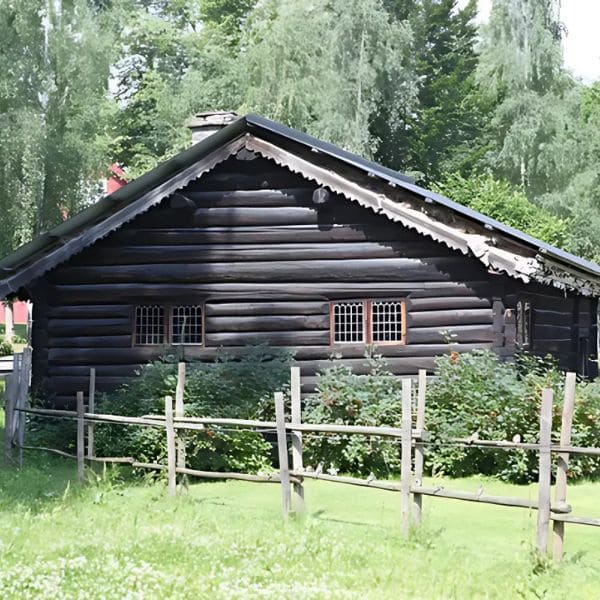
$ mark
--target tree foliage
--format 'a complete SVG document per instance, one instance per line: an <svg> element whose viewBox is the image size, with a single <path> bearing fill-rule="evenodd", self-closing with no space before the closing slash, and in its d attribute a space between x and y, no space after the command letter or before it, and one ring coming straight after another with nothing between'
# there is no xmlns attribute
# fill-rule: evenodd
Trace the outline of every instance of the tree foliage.
<svg viewBox="0 0 600 600"><path fill-rule="evenodd" d="M513 187L510 183L496 179L490 174L475 175L469 178L465 178L458 173L450 174L443 182L435 186L437 190L450 198L475 210L551 244L559 246L563 246L568 237L569 229L567 220L562 219L532 203L520 189Z"/></svg>
<svg viewBox="0 0 600 600"><path fill-rule="evenodd" d="M73 214L94 194L94 183L105 168L109 135L107 127L114 109L106 96L112 52L110 37L97 35L97 28L103 24L103 13L94 13L84 0L44 2L40 0L17 0L0 4L0 206L3 217L0 233L0 253L5 253L60 220L64 214Z"/></svg>
<svg viewBox="0 0 600 600"><path fill-rule="evenodd" d="M97 198L97 183L108 164L118 161L133 179L190 144L185 123L194 112L227 109L258 112L411 175L430 187L437 182L451 197L574 252L597 259L600 255L600 86L578 83L563 67L562 43L566 33L561 24L558 0L493 0L490 21L478 31L474 22L476 3L443 0L13 0L0 4L0 211L0 253L5 253ZM541 222L531 222L534 206L541 207Z"/></svg>

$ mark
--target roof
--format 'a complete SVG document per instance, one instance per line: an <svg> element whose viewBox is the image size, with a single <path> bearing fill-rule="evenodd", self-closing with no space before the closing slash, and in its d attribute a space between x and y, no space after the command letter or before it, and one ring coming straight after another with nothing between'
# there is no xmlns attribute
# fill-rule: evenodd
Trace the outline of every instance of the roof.
<svg viewBox="0 0 600 600"><path fill-rule="evenodd" d="M0 262L0 297L10 296L50 270L158 203L242 149L247 148L389 218L466 254L472 254L492 269L527 282L531 280L588 295L600 295L600 266L552 246L436 193L416 185L406 176L298 131L254 114L248 114L165 162L15 251Z"/></svg>

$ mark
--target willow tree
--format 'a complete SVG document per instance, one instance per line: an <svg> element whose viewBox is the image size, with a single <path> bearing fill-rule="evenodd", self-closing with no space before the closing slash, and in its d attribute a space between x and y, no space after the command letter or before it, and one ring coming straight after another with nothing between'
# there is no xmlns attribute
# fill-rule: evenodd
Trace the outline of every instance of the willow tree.
<svg viewBox="0 0 600 600"><path fill-rule="evenodd" d="M0 208L3 215L0 231L0 254L6 252L76 211L94 194L97 183L107 165L108 123L110 119L110 103L107 98L107 91L112 42L103 34L100 24L103 17L94 11L85 0L72 0L65 2L58 0L17 0L0 3Z"/></svg>
<svg viewBox="0 0 600 600"><path fill-rule="evenodd" d="M533 197L549 191L557 185L557 179L563 178L570 167L563 163L565 143L570 143L569 129L572 125L573 93L574 83L563 67L561 41L563 30L559 18L559 0L494 0L489 23L484 27L478 75L481 93L495 104L491 125L493 146L488 158L496 173L515 184L520 184Z"/></svg>
<svg viewBox="0 0 600 600"><path fill-rule="evenodd" d="M366 156L373 156L380 141L370 130L382 92L382 80L393 81L395 86L394 102L400 111L410 110L416 103L416 79L411 58L411 32L409 24L392 19L380 0L316 0L308 6L293 0L272 0L259 6L252 16L242 46L241 61L245 78L244 109L250 109Z"/></svg>

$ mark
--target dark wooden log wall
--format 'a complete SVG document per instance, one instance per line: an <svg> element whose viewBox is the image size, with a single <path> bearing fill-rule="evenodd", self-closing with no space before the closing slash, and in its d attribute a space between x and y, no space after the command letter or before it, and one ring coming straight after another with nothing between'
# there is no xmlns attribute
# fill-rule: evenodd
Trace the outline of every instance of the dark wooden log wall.
<svg viewBox="0 0 600 600"><path fill-rule="evenodd" d="M32 291L34 302L34 383L59 404L68 403L79 389L86 389L90 367L96 367L98 390L110 390L142 364L162 353L160 348L132 345L133 313L136 303L205 303L205 347L186 346L185 357L211 361L221 345L234 352L248 344L264 342L294 348L302 370L304 392L314 389L317 371L331 364L332 353L361 373L365 371L364 345L329 346L329 300L348 298L407 298L407 345L379 347L396 374L413 374L420 368L432 370L435 356L452 349L462 351L489 347L508 357L514 353L514 325L510 317L518 296L528 289L539 301L534 318L536 351L568 352L572 361L578 349L571 347L571 331L576 318L591 330L592 305L586 299L567 298L540 286L522 286L504 276L490 274L481 263L342 198L334 196L318 210L311 198L316 185L263 159L248 160L232 159L48 274Z"/></svg>

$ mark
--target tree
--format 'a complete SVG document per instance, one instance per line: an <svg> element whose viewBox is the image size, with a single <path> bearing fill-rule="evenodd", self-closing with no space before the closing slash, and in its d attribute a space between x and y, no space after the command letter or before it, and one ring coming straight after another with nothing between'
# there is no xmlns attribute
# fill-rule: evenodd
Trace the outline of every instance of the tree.
<svg viewBox="0 0 600 600"><path fill-rule="evenodd" d="M115 93L121 107L116 121L113 154L116 160L127 167L130 177L136 177L187 146L190 138L184 124L193 113L202 110L237 108L241 103L240 82L241 78L237 61L242 24L257 0L179 0L173 1L153 0L141 5L130 0L121 0L114 20L120 41L119 58L113 70L117 83Z"/></svg>
<svg viewBox="0 0 600 600"><path fill-rule="evenodd" d="M433 186L441 193L453 200L548 243L559 246L564 246L569 233L568 220L560 218L532 203L520 189L512 187L508 182L499 180L488 174L481 174L466 178L456 173L448 176L442 183Z"/></svg>
<svg viewBox="0 0 600 600"><path fill-rule="evenodd" d="M91 195L106 164L107 133L106 124L110 118L110 105L106 97L112 44L101 28L102 15L93 11L84 0L59 1L17 0L0 4L0 143L0 206L4 216L0 230L0 252L5 253L59 221L65 213L71 214L79 209Z"/></svg>
<svg viewBox="0 0 600 600"><path fill-rule="evenodd" d="M483 29L483 39L478 74L480 92L495 104L491 127L492 150L488 155L488 162L497 174L515 184L522 185L528 195L535 197L554 189L557 181L564 180L571 166L557 157L565 151L564 143L571 140L569 135L572 124L572 113L570 99L574 83L562 66L561 37L563 33L558 17L558 0L494 0L489 23Z"/></svg>
<svg viewBox="0 0 600 600"><path fill-rule="evenodd" d="M413 31L413 47L416 58L416 74L418 82L418 103L415 110L405 113L406 123L396 136L390 136L388 124L393 98L386 94L378 112L380 117L374 124L374 130L382 141L376 157L382 162L397 169L415 172L426 184L438 179L452 161L461 145L477 136L477 120L473 119L473 110L468 100L475 88L474 76L477 64L475 45L477 31L474 21L477 9L475 0L471 0L462 9L458 9L456 0L422 0L415 6L407 7L405 2L396 2L389 8L398 16L409 16Z"/></svg>
<svg viewBox="0 0 600 600"><path fill-rule="evenodd" d="M270 0L252 14L243 44L242 62L245 75L244 108L256 111L362 155L373 156L379 142L369 129L382 97L382 79L394 81L396 106L409 110L415 103L415 77L411 67L410 52L411 33L408 25L391 19L380 0L317 0L309 6L290 0Z"/></svg>

